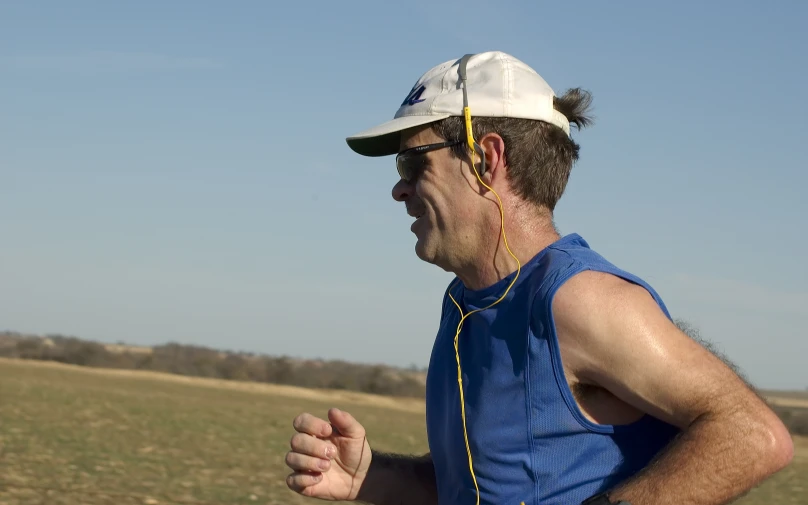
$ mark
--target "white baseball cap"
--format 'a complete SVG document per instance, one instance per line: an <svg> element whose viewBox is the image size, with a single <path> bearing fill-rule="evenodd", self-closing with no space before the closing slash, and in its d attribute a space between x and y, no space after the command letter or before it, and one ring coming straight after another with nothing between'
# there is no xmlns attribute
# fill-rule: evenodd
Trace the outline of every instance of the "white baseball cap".
<svg viewBox="0 0 808 505"><path fill-rule="evenodd" d="M467 93L472 122L475 116L520 118L544 121L557 126L569 135L570 125L566 117L553 107L554 91L535 70L511 55L496 50L472 55L467 62ZM403 130L423 125L453 116L463 116L463 91L459 71L460 58L437 65L421 76L407 95L392 120L350 136L346 140L350 148L361 155L375 157L397 154L400 147L400 135Z"/></svg>

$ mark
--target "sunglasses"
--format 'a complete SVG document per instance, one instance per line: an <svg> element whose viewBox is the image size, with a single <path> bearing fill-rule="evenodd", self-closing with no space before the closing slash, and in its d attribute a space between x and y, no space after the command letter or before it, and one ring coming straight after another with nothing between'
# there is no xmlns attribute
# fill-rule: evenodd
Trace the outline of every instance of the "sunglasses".
<svg viewBox="0 0 808 505"><path fill-rule="evenodd" d="M396 159L396 165L398 173L402 180L409 183L413 182L422 171L427 164L426 153L452 146L463 144L463 141L449 141L418 146L404 150L397 154Z"/></svg>

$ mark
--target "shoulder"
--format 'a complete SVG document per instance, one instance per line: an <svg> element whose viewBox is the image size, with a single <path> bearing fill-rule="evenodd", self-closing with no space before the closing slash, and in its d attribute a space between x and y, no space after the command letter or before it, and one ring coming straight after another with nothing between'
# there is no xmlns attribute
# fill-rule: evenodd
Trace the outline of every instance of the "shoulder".
<svg viewBox="0 0 808 505"><path fill-rule="evenodd" d="M743 386L734 373L717 358L680 330L662 309L650 292L643 286L609 273L585 271L577 274L560 287L552 306L558 341L564 356L564 367L581 382L603 388L630 405L679 427L687 426L700 412L703 406L715 401L720 395Z"/></svg>
<svg viewBox="0 0 808 505"><path fill-rule="evenodd" d="M572 274L556 291L553 302L553 313L556 320L564 321L571 318L575 320L608 319L615 317L615 312L626 313L646 314L650 317L667 317L661 309L651 292L642 285L610 272L585 269Z"/></svg>
<svg viewBox="0 0 808 505"><path fill-rule="evenodd" d="M648 358L650 354L658 353L656 358L663 358L667 345L660 346L660 340L679 341L681 334L650 291L643 286L613 273L589 270L584 270L573 275L559 287L553 298L551 309L559 344L568 350L569 360L568 366L577 374L589 375L598 374L603 368L619 363L625 364L632 356L641 354Z"/></svg>
<svg viewBox="0 0 808 505"><path fill-rule="evenodd" d="M636 276L619 268L589 246L583 238L575 234L547 248L542 262L543 270L542 281L539 287L540 294L548 299L571 298L587 294L596 299L606 291L620 290L624 288L641 293L648 291L655 297L656 293L640 279Z"/></svg>

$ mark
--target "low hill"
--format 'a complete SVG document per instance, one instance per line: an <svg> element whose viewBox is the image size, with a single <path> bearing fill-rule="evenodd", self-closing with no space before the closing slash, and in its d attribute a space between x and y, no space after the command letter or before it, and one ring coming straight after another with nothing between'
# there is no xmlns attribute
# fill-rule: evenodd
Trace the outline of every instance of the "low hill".
<svg viewBox="0 0 808 505"><path fill-rule="evenodd" d="M161 372L182 376L245 382L283 385L307 388L358 392L384 396L423 399L425 392L425 372L421 370L404 369L378 364L353 363L339 360L301 359L284 356L270 356L253 353L229 351L172 343L152 347L102 343L59 335L28 335L12 332L0 332L0 357L48 361L99 368ZM759 391L793 432L808 435L808 391Z"/></svg>
<svg viewBox="0 0 808 505"><path fill-rule="evenodd" d="M0 333L0 357L52 361L94 367L165 372L189 376L290 385L311 388L325 388L335 390L349 390L390 396L423 397L425 386L425 373L419 370L398 368L379 364L352 363L338 360L301 359L284 356L271 356L246 352L229 351L172 343L151 347L101 343L63 335L30 335L6 331Z"/></svg>

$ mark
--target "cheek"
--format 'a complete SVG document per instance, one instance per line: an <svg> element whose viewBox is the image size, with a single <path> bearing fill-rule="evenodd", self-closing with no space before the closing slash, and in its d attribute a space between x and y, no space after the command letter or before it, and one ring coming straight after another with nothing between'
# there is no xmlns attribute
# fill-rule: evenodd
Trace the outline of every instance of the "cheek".
<svg viewBox="0 0 808 505"><path fill-rule="evenodd" d="M415 193L427 209L439 216L441 221L451 221L455 215L461 215L469 209L465 208L468 203L467 196L461 188L463 183L441 176L428 168L419 177L415 185Z"/></svg>
<svg viewBox="0 0 808 505"><path fill-rule="evenodd" d="M414 186L415 193L419 199L425 202L431 202L434 198L436 187L434 177L426 173L422 173L418 178Z"/></svg>
<svg viewBox="0 0 808 505"><path fill-rule="evenodd" d="M445 196L440 189L434 182L427 179L419 180L415 187L416 194L422 203L427 207L436 211L441 210L446 207Z"/></svg>

